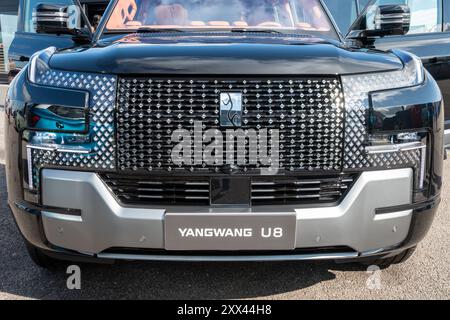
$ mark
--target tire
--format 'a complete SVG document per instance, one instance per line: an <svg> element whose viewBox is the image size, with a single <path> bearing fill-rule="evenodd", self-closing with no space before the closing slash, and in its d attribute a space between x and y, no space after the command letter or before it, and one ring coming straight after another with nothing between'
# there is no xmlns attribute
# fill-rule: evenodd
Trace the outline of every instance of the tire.
<svg viewBox="0 0 450 320"><path fill-rule="evenodd" d="M44 253L39 249L27 242L26 243L26 248L30 257L35 264L40 267L46 269L52 270L56 269L61 265L61 261L50 257Z"/></svg>
<svg viewBox="0 0 450 320"><path fill-rule="evenodd" d="M377 266L382 269L388 268L392 265L399 264L406 262L414 253L417 247L413 247L406 250L395 256L394 256L387 258L381 258L370 260L368 260L361 262L364 266L368 266L373 265Z"/></svg>

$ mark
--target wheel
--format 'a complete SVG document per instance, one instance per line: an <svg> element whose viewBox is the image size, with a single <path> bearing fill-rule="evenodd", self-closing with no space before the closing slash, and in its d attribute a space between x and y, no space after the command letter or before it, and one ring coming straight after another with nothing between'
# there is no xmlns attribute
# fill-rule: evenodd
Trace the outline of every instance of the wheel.
<svg viewBox="0 0 450 320"><path fill-rule="evenodd" d="M28 253L33 262L38 266L42 268L49 269L55 269L59 266L61 262L58 260L50 257L44 253L39 249L27 242L25 242Z"/></svg>
<svg viewBox="0 0 450 320"><path fill-rule="evenodd" d="M416 249L416 247L412 247L412 248L406 250L395 256L394 256L387 258L381 258L370 260L366 260L362 262L361 263L366 266L374 265L380 267L378 268L384 269L390 267L391 265L398 264L405 262L413 255Z"/></svg>

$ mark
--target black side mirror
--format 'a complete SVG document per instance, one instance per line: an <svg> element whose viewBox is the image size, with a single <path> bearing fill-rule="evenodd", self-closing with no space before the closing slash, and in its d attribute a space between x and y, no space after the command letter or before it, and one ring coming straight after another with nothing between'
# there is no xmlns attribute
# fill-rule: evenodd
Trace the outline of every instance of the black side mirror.
<svg viewBox="0 0 450 320"><path fill-rule="evenodd" d="M376 38L380 38L385 36L400 35L404 35L408 33L410 28L411 15L409 6L405 5L382 5L376 6L369 7L367 11L354 23L346 39L358 40L365 44L373 43Z"/></svg>
<svg viewBox="0 0 450 320"><path fill-rule="evenodd" d="M380 36L393 35L404 35L408 33L410 28L411 15L409 6L405 5L384 5L377 7L373 23L375 27L372 32L376 35Z"/></svg>
<svg viewBox="0 0 450 320"><path fill-rule="evenodd" d="M56 34L72 34L73 31L69 27L69 7L65 6L56 5L48 4L38 4L35 9L33 13L33 21L35 25L37 33Z"/></svg>
<svg viewBox="0 0 450 320"><path fill-rule="evenodd" d="M90 40L89 37L89 33L69 25L70 18L69 6L66 6L54 4L38 4L35 9L33 13L33 21L35 25L37 33L61 35L65 34L74 36L74 40L78 40L82 42Z"/></svg>

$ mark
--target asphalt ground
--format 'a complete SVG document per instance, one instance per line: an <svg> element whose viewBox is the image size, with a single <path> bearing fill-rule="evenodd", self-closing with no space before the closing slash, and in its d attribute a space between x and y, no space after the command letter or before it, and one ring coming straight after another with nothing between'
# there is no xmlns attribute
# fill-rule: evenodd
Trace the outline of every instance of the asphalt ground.
<svg viewBox="0 0 450 320"><path fill-rule="evenodd" d="M260 263L221 263L123 262L113 265L81 265L81 290L68 290L67 285L66 265L55 271L48 271L35 266L28 256L24 245L8 208L3 155L2 120L0 120L0 299L450 299L450 159L445 162L445 176L442 202L432 229L413 257L406 263L373 273L355 264L339 265L332 262L282 262Z"/></svg>

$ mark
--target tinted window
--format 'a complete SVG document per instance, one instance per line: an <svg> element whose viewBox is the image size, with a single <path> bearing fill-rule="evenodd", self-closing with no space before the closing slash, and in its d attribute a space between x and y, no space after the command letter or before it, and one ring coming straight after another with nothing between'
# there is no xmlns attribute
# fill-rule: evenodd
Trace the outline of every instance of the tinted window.
<svg viewBox="0 0 450 320"><path fill-rule="evenodd" d="M442 31L442 0L378 0L374 3L378 5L393 4L406 4L410 7L411 11L411 25L410 29L409 34L413 34L434 32L438 32Z"/></svg>
<svg viewBox="0 0 450 320"><path fill-rule="evenodd" d="M97 26L101 18L104 13L109 2L109 0L82 0L81 3L90 23L93 27Z"/></svg>
<svg viewBox="0 0 450 320"><path fill-rule="evenodd" d="M371 0L358 0L359 7L360 13L362 12Z"/></svg>
<svg viewBox="0 0 450 320"><path fill-rule="evenodd" d="M450 31L450 2L448 1L444 1L444 31Z"/></svg>
<svg viewBox="0 0 450 320"><path fill-rule="evenodd" d="M348 31L351 25L357 17L357 9L356 0L325 0L324 2L330 11L338 26L341 32L345 35Z"/></svg>
<svg viewBox="0 0 450 320"><path fill-rule="evenodd" d="M50 4L54 4L65 5L70 6L70 16L69 23L71 27L76 28L81 28L81 21L80 8L74 4L73 0L25 0L25 4L24 9L25 7L24 22L24 32L30 32L34 33L36 30L32 17L34 12L37 5L43 3Z"/></svg>
<svg viewBox="0 0 450 320"><path fill-rule="evenodd" d="M180 31L228 30L239 29L277 30L286 33L293 33L310 34L315 36L337 38L334 28L331 23L319 0L162 0L119 0L112 11L106 26L106 31L121 32L133 32L139 29L176 29Z"/></svg>

